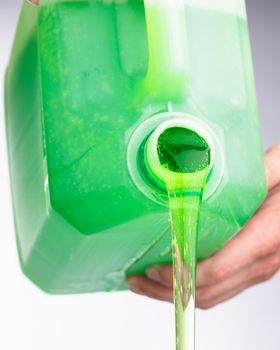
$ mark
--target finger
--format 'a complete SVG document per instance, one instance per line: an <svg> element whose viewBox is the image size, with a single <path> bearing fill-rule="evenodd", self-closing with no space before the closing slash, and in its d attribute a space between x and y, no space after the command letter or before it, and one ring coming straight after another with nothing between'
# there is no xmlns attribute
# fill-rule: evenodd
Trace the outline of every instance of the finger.
<svg viewBox="0 0 280 350"><path fill-rule="evenodd" d="M153 281L154 281L158 282L164 286L169 288L173 288L173 269L172 265L161 265L159 266L153 266L148 269L146 273L147 277Z"/></svg>
<svg viewBox="0 0 280 350"><path fill-rule="evenodd" d="M248 268L244 269L237 273L232 277L218 284L209 287L205 287L197 288L196 297L198 305L215 305L221 300L228 300L234 291L234 296L238 290L239 294L243 289L245 289L252 285L265 281L273 276L278 270L280 266L280 252L258 261L252 265Z"/></svg>
<svg viewBox="0 0 280 350"><path fill-rule="evenodd" d="M173 290L174 289L165 287L158 283L151 280L145 276L132 276L127 279L127 283L131 291L135 293L149 297L155 299L163 301L173 302Z"/></svg>
<svg viewBox="0 0 280 350"><path fill-rule="evenodd" d="M245 288L243 286L236 289L234 289L229 292L221 297L214 300L201 300L197 299L196 302L196 307L200 308L201 309L206 310L224 302L233 298L244 291Z"/></svg>
<svg viewBox="0 0 280 350"><path fill-rule="evenodd" d="M268 189L270 190L280 183L280 161L279 163L280 155L280 145L275 145L268 150L265 155L265 162L267 179Z"/></svg>
<svg viewBox="0 0 280 350"><path fill-rule="evenodd" d="M214 284L221 282L225 279L259 259L263 258L276 252L280 243L280 221L275 222L275 211L271 210L270 206L264 206L263 209L253 216L242 231L225 245L223 249L208 259L198 264L197 273L197 284L199 287ZM270 225L273 221L274 225Z"/></svg>
<svg viewBox="0 0 280 350"><path fill-rule="evenodd" d="M264 279L264 277L260 278L257 280L249 281L244 285L239 286L234 289L231 289L228 293L224 294L217 298L212 300L197 300L196 305L199 308L204 309L208 309L231 299L238 295L247 289L257 284L262 283L263 283L274 276L273 275Z"/></svg>

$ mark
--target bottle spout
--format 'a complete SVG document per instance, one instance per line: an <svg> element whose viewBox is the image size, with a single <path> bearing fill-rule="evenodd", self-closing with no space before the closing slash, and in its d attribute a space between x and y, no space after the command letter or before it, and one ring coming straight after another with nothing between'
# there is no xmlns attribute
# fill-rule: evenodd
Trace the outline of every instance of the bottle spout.
<svg viewBox="0 0 280 350"><path fill-rule="evenodd" d="M188 174L200 171L207 167L212 168L214 163L215 155L215 147L211 135L204 129L202 125L186 119L173 118L159 125L150 136L147 141L145 149L145 162L152 176L160 181L165 181L166 174L169 172L173 172L180 173L181 178L188 176ZM160 145L162 142L169 143L168 148L169 148L168 152L173 151L172 157L173 161L177 156L177 160L175 164L168 167L169 169L163 166L163 161L161 156ZM192 146L198 150L203 148L205 162L200 159L198 164L192 155L193 153L188 150ZM167 135L163 141L162 140L162 135ZM188 152L178 152L178 150L185 150ZM167 148L163 145L163 151ZM174 137L176 134L176 142Z"/></svg>
<svg viewBox="0 0 280 350"><path fill-rule="evenodd" d="M170 171L163 167L159 156L158 147L160 136L164 134L167 130L174 128L186 129L193 132L206 141L211 151L210 156L211 156L207 181L203 195L203 200L207 199L215 193L219 189L223 179L224 171L224 153L218 138L210 126L197 117L188 114L177 112L165 112L152 116L139 125L132 135L128 145L127 158L128 169L132 180L139 190L150 199L156 202L168 206L168 201L166 187L166 171ZM193 171L193 165L184 158L183 163L188 167L186 172L182 174L182 182L188 171ZM185 142L182 142L183 147Z"/></svg>

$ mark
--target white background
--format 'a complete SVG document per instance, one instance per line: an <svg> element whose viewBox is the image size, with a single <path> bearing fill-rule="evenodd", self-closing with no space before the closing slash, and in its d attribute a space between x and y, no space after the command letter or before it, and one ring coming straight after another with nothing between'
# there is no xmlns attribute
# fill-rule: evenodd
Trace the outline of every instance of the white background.
<svg viewBox="0 0 280 350"><path fill-rule="evenodd" d="M101 350L152 349L169 350L174 349L174 332L173 309L171 305L150 300L127 293L111 294L100 294L80 296L49 296L44 294L29 282L20 272L16 249L12 218L5 143L3 106L1 98L0 103L0 316L0 350ZM197 350L280 350L279 332L280 318L280 274L270 282L253 288L233 300L209 311L197 311ZM280 0L249 0L248 5L258 92L261 110L264 142L266 147L280 140L279 104L280 96L280 76L279 72L280 52L279 42L280 30ZM3 81L3 76L9 53L21 2L16 0L0 0L0 80ZM1 82L0 95L3 94Z"/></svg>

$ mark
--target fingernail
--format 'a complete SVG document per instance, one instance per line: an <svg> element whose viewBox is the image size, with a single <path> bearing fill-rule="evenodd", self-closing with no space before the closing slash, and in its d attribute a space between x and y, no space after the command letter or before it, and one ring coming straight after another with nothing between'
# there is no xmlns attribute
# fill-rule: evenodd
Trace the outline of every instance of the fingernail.
<svg viewBox="0 0 280 350"><path fill-rule="evenodd" d="M147 276L152 280L156 281L160 281L160 274L157 268L156 267L152 267L148 269L146 273Z"/></svg>
<svg viewBox="0 0 280 350"><path fill-rule="evenodd" d="M137 286L129 286L130 291L136 294L143 294L143 291Z"/></svg>
<svg viewBox="0 0 280 350"><path fill-rule="evenodd" d="M132 280L134 279L128 279L127 282L127 284L130 290L135 293L140 294L142 293L142 291L137 282L137 281Z"/></svg>

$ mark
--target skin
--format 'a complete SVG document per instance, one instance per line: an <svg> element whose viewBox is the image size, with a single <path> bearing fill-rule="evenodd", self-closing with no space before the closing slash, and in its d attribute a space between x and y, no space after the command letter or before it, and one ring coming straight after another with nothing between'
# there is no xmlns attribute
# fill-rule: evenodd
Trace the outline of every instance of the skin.
<svg viewBox="0 0 280 350"><path fill-rule="evenodd" d="M260 208L236 237L226 244L222 250L206 260L199 263L197 267L197 282L196 299L197 307L205 310L232 298L252 286L266 281L270 279L277 273L280 268L280 159L280 145L276 145L266 152L265 159L268 187L268 196ZM129 287L133 292L163 301L173 302L173 282L172 265L150 267L147 271L146 276L131 276L127 281Z"/></svg>

